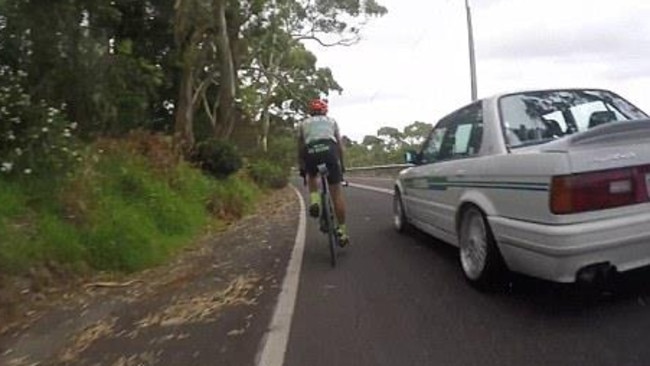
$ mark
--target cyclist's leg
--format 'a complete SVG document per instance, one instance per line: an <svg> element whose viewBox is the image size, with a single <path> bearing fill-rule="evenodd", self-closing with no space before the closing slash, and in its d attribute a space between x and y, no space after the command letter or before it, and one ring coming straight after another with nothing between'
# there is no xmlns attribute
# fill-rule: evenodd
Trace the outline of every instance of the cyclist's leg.
<svg viewBox="0 0 650 366"><path fill-rule="evenodd" d="M346 211L345 202L342 191L341 186L341 182L336 184L330 184L330 190L334 206L337 219L339 225L345 225L346 219Z"/></svg>
<svg viewBox="0 0 650 366"><path fill-rule="evenodd" d="M305 168L307 176L308 189L310 193L310 201L309 212L310 216L317 218L320 214L321 196L320 198L318 179L319 179L318 170L318 166L322 161L322 153L307 153L305 160Z"/></svg>
<svg viewBox="0 0 650 366"><path fill-rule="evenodd" d="M320 214L320 209L321 199L320 194L318 190L318 173L312 174L308 172L308 188L310 195L310 203L309 210L310 216L314 217L318 217Z"/></svg>

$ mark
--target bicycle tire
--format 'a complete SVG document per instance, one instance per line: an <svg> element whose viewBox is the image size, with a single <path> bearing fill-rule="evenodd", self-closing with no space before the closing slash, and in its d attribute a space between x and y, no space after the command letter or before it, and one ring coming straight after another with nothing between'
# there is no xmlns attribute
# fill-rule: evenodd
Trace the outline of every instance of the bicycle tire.
<svg viewBox="0 0 650 366"><path fill-rule="evenodd" d="M331 198L329 194L329 190L326 188L322 191L321 199L323 210L322 214L325 218L325 223L327 227L327 232L329 248L330 256L330 263L332 267L335 267L337 262L336 253L337 238L336 233L336 229L334 226L333 211Z"/></svg>

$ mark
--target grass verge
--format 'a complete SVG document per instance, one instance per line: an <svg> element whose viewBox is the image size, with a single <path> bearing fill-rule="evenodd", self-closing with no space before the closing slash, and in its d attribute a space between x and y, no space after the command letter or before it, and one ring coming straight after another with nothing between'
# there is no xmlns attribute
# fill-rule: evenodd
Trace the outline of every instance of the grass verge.
<svg viewBox="0 0 650 366"><path fill-rule="evenodd" d="M0 180L0 274L18 275L25 274L35 267L53 264L73 270L83 269L131 272L162 263L177 251L190 243L211 224L237 219L253 210L255 202L261 192L251 180L240 174L221 180L209 178L186 163L170 158L171 150L167 144L151 137L149 141L101 141L86 151L84 163L67 179L54 180L28 176L20 181Z"/></svg>

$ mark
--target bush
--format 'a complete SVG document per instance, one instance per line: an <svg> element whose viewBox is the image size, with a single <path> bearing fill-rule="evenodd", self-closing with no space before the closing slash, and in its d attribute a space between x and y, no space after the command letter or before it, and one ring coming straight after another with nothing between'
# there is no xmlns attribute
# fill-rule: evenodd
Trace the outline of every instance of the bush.
<svg viewBox="0 0 650 366"><path fill-rule="evenodd" d="M26 83L26 74L20 71L16 72L6 67L0 67L0 175L6 176L31 175L35 174L55 178L73 170L75 164L80 158L77 140L74 135L78 124L66 120L63 111L66 106L52 106L44 101L34 101L22 86Z"/></svg>
<svg viewBox="0 0 650 366"><path fill-rule="evenodd" d="M256 200L260 193L257 187L254 183L242 178L231 177L218 182L214 186L208 202L208 211L214 216L222 220L230 220L240 218L254 210Z"/></svg>
<svg viewBox="0 0 650 366"><path fill-rule="evenodd" d="M259 160L251 164L249 168L249 172L252 179L258 184L263 187L278 189L285 187L288 183L288 171L281 166L273 162L266 160Z"/></svg>
<svg viewBox="0 0 650 366"><path fill-rule="evenodd" d="M219 179L224 179L240 170L243 164L242 158L235 145L231 142L224 140L212 139L198 144L195 159L200 165L202 169L211 175Z"/></svg>
<svg viewBox="0 0 650 366"><path fill-rule="evenodd" d="M47 177L31 175L29 181L9 179L6 175L0 174L0 274L21 274L36 266L52 263L79 268L83 267L101 270L136 271L162 262L196 238L208 224L212 227L218 227L226 220L236 219L252 211L260 194L258 186L243 172L221 180L212 179L187 163L172 158L171 146L159 140L146 137L139 139L132 136L126 139L112 140L105 139L85 149L81 164L64 179L53 182ZM163 165L153 164L168 156Z"/></svg>

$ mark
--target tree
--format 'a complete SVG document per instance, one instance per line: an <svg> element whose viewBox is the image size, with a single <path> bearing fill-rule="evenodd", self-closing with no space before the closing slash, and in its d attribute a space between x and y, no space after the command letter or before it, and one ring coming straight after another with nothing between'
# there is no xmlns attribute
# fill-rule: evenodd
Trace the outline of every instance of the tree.
<svg viewBox="0 0 650 366"><path fill-rule="evenodd" d="M416 121L411 124L404 127L403 132L404 142L412 148L414 148L422 144L424 140L428 135L432 129L433 125L424 122Z"/></svg>
<svg viewBox="0 0 650 366"><path fill-rule="evenodd" d="M377 135L378 137L383 138L385 146L388 151L394 151L402 148L404 144L403 139L403 135L397 128L393 127L383 127L378 130Z"/></svg>
<svg viewBox="0 0 650 366"><path fill-rule="evenodd" d="M385 14L386 9L379 6L373 1L362 4L357 1L341 0L325 1L269 0L256 2L260 7L254 21L249 23L244 33L249 45L248 68L244 78L246 85L253 90L247 95L258 95L258 98L250 98L247 106L251 114L255 116L260 126L260 146L265 151L267 147L267 138L272 116L298 119L303 115L307 100L332 91L341 91L340 86L335 82L329 69L316 67L316 58L301 44L302 40L314 40L324 44L320 37L326 37L334 41L329 45L345 45L351 41L350 34L358 35L361 27L355 27L338 20L341 16L346 15L355 19Z"/></svg>
<svg viewBox="0 0 650 366"><path fill-rule="evenodd" d="M97 0L28 1L8 0L0 3L3 20L0 29L0 64L27 73L24 88L35 100L43 100L55 105L65 104L68 119L79 122L82 132L87 136L99 134L118 134L141 125L150 118L157 91L162 82L160 61L153 61L153 54L146 54L141 50L153 48L142 46L150 25L156 17L158 7L146 0L138 3L122 0L109 2ZM133 24L139 28L140 37L136 37Z"/></svg>
<svg viewBox="0 0 650 366"><path fill-rule="evenodd" d="M371 17L382 15L387 11L373 0L177 0L160 1L146 0L70 0L44 1L0 0L0 65L13 73L22 72L26 77L19 79L27 95L55 106L66 105L67 120L79 122L80 131L89 139L104 135L120 135L139 127L173 133L177 146L186 153L192 150L197 138L229 137L238 126L256 126L262 151L267 148L270 131L283 131L305 115L306 103L309 99L342 90L329 68L319 68L315 57L302 42L313 41L330 45L347 45L358 41L363 24Z"/></svg>

